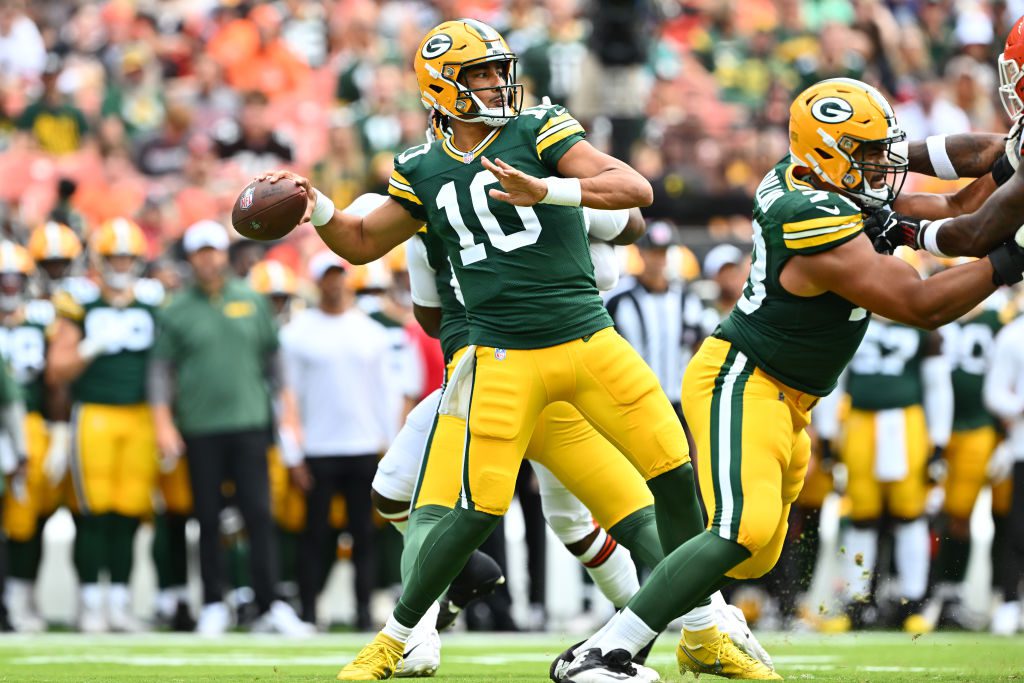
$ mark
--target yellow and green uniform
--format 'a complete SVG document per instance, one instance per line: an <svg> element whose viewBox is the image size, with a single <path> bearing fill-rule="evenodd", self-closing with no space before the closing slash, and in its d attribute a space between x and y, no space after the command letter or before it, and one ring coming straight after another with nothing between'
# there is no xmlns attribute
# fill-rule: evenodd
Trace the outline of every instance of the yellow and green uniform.
<svg viewBox="0 0 1024 683"><path fill-rule="evenodd" d="M55 154L65 154L75 152L81 148L84 137L88 130L87 122L83 112L70 104L50 105L41 100L28 105L17 119L17 127L21 130L31 133L42 150Z"/></svg>
<svg viewBox="0 0 1024 683"><path fill-rule="evenodd" d="M700 488L709 516L709 529L718 536L741 544L752 556L728 572L733 578L754 578L768 572L778 559L786 533L789 509L801 490L810 455L810 441L805 429L817 399L831 392L867 330L869 313L831 292L813 297L797 297L787 292L780 282L781 271L791 257L825 252L858 237L862 230L861 209L840 194L818 190L794 176L794 166L786 156L764 177L756 192L753 215L754 243L751 272L738 305L692 358L683 380L683 410L696 442Z"/></svg>
<svg viewBox="0 0 1024 683"><path fill-rule="evenodd" d="M133 518L146 516L151 510L151 498L158 470L157 451L152 417L146 395L146 375L149 356L155 340L157 310L163 299L163 288L155 280L139 280L134 287L132 302L118 308L105 300L99 286L76 288L75 293L60 292L53 298L57 314L78 326L84 338L95 337L115 340L71 383L73 446L71 468L73 491L72 507L81 514L99 515L111 512Z"/></svg>
<svg viewBox="0 0 1024 683"><path fill-rule="evenodd" d="M945 483L944 508L947 514L960 519L968 519L981 489L987 482L986 470L989 458L999 442L998 421L985 407L982 395L984 381L995 336L1013 317L1012 307L1005 305L1005 298L997 294L966 316L942 329L944 340L944 351L951 361L954 398L953 432L945 453L949 468ZM1011 494L1011 482L1007 480L993 488L993 506L997 513L1006 514L1009 509Z"/></svg>
<svg viewBox="0 0 1024 683"><path fill-rule="evenodd" d="M855 521L878 519L885 509L902 519L914 519L923 513L927 491L926 466L931 446L923 407L924 391L921 366L928 349L928 333L902 324L876 319L872 320L866 335L850 366L846 388L851 402L841 438L840 455L847 468L849 480L847 492L851 502L851 518Z"/></svg>
<svg viewBox="0 0 1024 683"><path fill-rule="evenodd" d="M534 177L556 176L559 159L584 137L583 127L561 106L531 107L501 128L493 129L471 153L458 151L449 137L398 153L389 186L390 197L427 225L428 249L439 273L451 271L460 284L466 327L453 320L464 314L448 313L442 343L447 355L468 343L477 346L468 434L456 437L463 461L445 469L462 472L462 505L468 509L495 515L503 515L512 499L517 473L540 415L548 405L561 401L571 403L648 479L677 468L689 460L684 433L653 373L614 329L596 288L582 208L540 204L530 207L516 207L489 197L488 190L499 186L496 178L480 162L481 155L499 159ZM439 291L452 288L448 276L439 274ZM586 469L588 456L581 451L580 466ZM548 465L558 475L561 467ZM446 496L443 505L456 502Z"/></svg>
<svg viewBox="0 0 1024 683"><path fill-rule="evenodd" d="M10 327L0 327L0 354L9 367L12 378L18 385L25 404L26 414L25 431L28 462L25 485L25 495L21 498L11 495L4 497L3 527L7 537L15 541L28 541L38 532L38 521L55 511L62 499L62 486L51 486L45 474L44 467L49 441L46 425L43 415L45 390L44 374L46 359L48 333L54 321L55 315L53 305L47 300L32 300L23 307L21 323Z"/></svg>

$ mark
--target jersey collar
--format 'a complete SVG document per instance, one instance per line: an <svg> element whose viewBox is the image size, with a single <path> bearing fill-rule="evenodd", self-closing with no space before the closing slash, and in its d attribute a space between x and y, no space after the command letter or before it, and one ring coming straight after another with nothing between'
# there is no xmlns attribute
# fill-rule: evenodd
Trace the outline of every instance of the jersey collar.
<svg viewBox="0 0 1024 683"><path fill-rule="evenodd" d="M450 134L444 136L442 144L442 149L451 157L456 160L466 164L472 163L484 150L488 146L494 141L503 129L503 127L499 128L495 128L472 150L468 152L462 152L455 147Z"/></svg>

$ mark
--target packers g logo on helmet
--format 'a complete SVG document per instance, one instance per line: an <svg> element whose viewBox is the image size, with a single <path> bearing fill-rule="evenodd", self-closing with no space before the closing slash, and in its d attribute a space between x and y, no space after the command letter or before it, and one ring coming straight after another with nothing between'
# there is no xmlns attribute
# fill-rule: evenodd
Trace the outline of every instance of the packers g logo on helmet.
<svg viewBox="0 0 1024 683"><path fill-rule="evenodd" d="M891 202L899 194L909 168L907 157L894 153L893 144L905 140L905 134L899 126L892 107L874 87L860 81L844 78L834 78L819 82L798 95L790 108L790 151L793 162L810 169L820 181L859 201L862 206L877 206Z"/></svg>
<svg viewBox="0 0 1024 683"><path fill-rule="evenodd" d="M423 105L453 119L469 123L481 122L493 127L501 127L520 113L524 87L516 81L517 58L498 31L482 22L468 18L444 22L427 33L416 52L414 66ZM466 70L492 62L500 65L503 75L503 84L485 88L469 88L463 77ZM490 106L481 99L480 94L499 90L502 100L500 106Z"/></svg>

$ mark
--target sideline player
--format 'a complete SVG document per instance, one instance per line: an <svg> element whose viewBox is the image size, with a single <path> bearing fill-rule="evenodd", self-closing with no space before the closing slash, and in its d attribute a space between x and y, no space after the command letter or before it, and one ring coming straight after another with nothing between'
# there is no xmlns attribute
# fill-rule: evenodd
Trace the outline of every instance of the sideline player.
<svg viewBox="0 0 1024 683"><path fill-rule="evenodd" d="M862 238L864 208L889 203L899 194L909 164L891 150L904 136L887 101L872 86L850 79L829 79L808 88L792 103L790 119L791 153L766 175L755 194L754 253L751 274L739 305L694 357L684 379L684 411L700 452L702 494L712 519L707 531L681 546L662 562L624 611L581 647L566 679L581 683L606 680L608 670L599 659L611 651L636 651L634 632L656 632L729 578L760 577L775 564L785 538L788 509L800 490L811 451L806 428L812 407L831 390L864 336L870 311L909 325L933 329L958 318L1002 286L1019 283L1024 265L1024 249L1014 241L995 247L988 257L944 271L926 280L902 260L876 253L870 240ZM988 236L1013 234L1024 202L1024 180L1015 176L975 213L953 221L988 221ZM703 632L684 631L676 654L681 670L726 674L718 665L718 637L713 626Z"/></svg>
<svg viewBox="0 0 1024 683"><path fill-rule="evenodd" d="M400 664L404 643L412 629L509 507L521 460L539 413L553 401L569 402L643 474L654 498L660 544L666 553L700 531L702 525L684 431L650 369L614 330L595 287L581 208L622 209L646 205L653 199L650 184L630 167L585 143L583 127L560 106L521 107L523 86L515 81L516 57L495 29L470 18L442 23L427 34L416 51L415 68L423 103L442 118L452 134L398 154L389 187L390 200L362 219L340 213L302 177L286 171L271 173L272 181L287 177L305 188L310 198L307 214L326 244L341 256L358 263L374 259L415 234L423 223L441 238L465 295L471 345L453 381L447 412L468 417L461 502L427 536L410 581L382 633L338 675L344 680L389 677ZM615 653L606 663L626 672L636 672L625 653ZM568 467L588 467L585 454Z"/></svg>

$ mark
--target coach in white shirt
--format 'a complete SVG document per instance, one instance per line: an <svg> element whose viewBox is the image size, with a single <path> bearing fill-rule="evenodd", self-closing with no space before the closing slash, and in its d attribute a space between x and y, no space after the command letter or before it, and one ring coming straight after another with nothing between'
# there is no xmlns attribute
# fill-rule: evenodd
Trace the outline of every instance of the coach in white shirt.
<svg viewBox="0 0 1024 683"><path fill-rule="evenodd" d="M1003 564L1002 578L1003 602L994 612L991 625L992 631L999 635L1013 635L1021 630L1022 606L1019 588L1024 568L1024 317L1019 317L998 332L990 366L986 374L983 394L985 404L989 411L1003 420L1008 426L1007 441L992 455L988 469L990 478L996 480L1008 474L1013 477L1013 499L1006 523L1007 527L1005 537L1008 541L1000 560Z"/></svg>
<svg viewBox="0 0 1024 683"><path fill-rule="evenodd" d="M355 295L346 283L347 264L331 252L322 252L311 258L309 271L320 292L319 306L300 312L280 333L286 382L298 409L302 432L300 461L288 463L293 481L307 492L307 520L300 544L299 584L303 619L316 624L316 599L330 568L325 561L324 548L328 541L330 501L336 492L346 496L350 532L353 538L357 627L364 631L370 628L369 602L375 578L370 491L379 455L386 449L391 417L387 393L389 340L386 329L355 306Z"/></svg>

